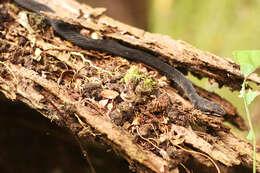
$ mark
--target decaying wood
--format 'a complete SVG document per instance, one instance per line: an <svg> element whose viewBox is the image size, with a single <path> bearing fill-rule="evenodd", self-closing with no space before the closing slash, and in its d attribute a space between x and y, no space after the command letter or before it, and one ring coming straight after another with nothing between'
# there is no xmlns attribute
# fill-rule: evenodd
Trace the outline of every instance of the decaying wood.
<svg viewBox="0 0 260 173"><path fill-rule="evenodd" d="M70 129L82 141L86 141L91 137L109 146L123 157L139 172L176 172L189 160L196 159L199 163L216 169L237 166L252 167L252 146L247 142L233 135L221 122L228 121L241 129L247 128L231 103L217 95L197 87L199 94L213 101L220 103L227 110L227 115L223 118L206 115L195 109L177 86L173 86L163 77L152 69L134 62L129 62L121 58L111 56L101 52L82 50L55 36L50 27L46 26L37 26L35 21L31 21L32 31L22 26L20 20L31 23L22 17L21 9L9 2L3 2L1 18L3 24L0 30L0 91L9 99L16 101L22 101L62 127ZM58 14L43 14L53 18L58 18L81 28L81 32L91 36L95 35L109 39L114 39L130 46L138 48L154 54L176 67L186 72L191 71L196 77L208 77L215 80L220 86L224 85L235 91L240 88L243 78L236 63L226 58L221 58L207 52L199 50L184 42L173 40L167 36L149 33L139 29L123 24L105 16L102 8L94 9L86 5L79 4L72 0L60 1L38 0L54 9ZM134 66L138 69L141 77L136 76L129 80L123 80L129 72L129 68ZM259 85L260 79L255 74L248 78ZM260 172L260 156L258 152L257 157L258 172ZM151 85L146 86L145 82L150 81Z"/></svg>

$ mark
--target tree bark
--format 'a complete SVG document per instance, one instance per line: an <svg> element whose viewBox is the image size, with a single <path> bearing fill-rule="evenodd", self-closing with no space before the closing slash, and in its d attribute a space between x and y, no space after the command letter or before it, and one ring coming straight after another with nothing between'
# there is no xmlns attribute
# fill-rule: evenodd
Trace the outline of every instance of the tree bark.
<svg viewBox="0 0 260 173"><path fill-rule="evenodd" d="M227 115L222 118L206 115L195 109L185 96L180 88L174 86L164 77L149 67L101 52L81 49L56 36L51 27L47 26L34 15L30 14L28 20L22 15L30 13L24 11L12 2L3 1L1 4L2 8L0 17L3 24L0 29L0 91L8 99L23 102L63 128L69 129L79 140L83 149L91 138L99 143L107 145L128 161L133 171L142 172L177 172L186 168L193 170L194 163L216 170L220 169L224 172L230 172L242 167L252 168L252 145L231 133L229 128L221 123L226 120L241 129L246 129L244 122L240 117L231 103L217 95L198 87L196 89L200 95L220 104L226 109ZM102 8L92 8L86 5L82 5L72 0L38 0L54 9L56 14L42 13L49 17L63 20L81 29L80 32L92 37L112 39L126 45L152 53L185 73L191 72L198 77L207 77L219 83L219 86L226 86L233 90L240 89L243 77L236 63L226 58L221 58L208 52L199 50L181 40L174 40L164 35L150 33L121 23L106 16ZM133 75L129 69L137 69L138 73L134 78L126 81L126 76ZM260 83L260 78L253 74L248 79L258 84ZM257 152L257 169L260 173L260 156ZM149 86L145 85L148 80Z"/></svg>

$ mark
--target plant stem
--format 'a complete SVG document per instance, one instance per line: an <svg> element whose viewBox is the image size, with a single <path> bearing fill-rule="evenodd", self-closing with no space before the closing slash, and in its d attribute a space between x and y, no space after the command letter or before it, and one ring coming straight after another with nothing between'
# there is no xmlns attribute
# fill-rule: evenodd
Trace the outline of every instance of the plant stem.
<svg viewBox="0 0 260 173"><path fill-rule="evenodd" d="M246 114L249 126L252 136L253 152L253 173L256 173L256 138L255 133L253 127L253 125L251 119L250 113L248 107L249 106L246 100L245 91L244 89L243 91L243 99L246 112ZM245 80L242 86L243 87L245 87Z"/></svg>

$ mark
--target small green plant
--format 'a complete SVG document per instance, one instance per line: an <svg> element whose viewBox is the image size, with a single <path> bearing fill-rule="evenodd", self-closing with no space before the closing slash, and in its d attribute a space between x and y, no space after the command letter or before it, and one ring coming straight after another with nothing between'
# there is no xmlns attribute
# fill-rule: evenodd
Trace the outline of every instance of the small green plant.
<svg viewBox="0 0 260 173"><path fill-rule="evenodd" d="M128 70L126 74L120 81L121 82L126 82L134 78L137 80L142 79L144 76L139 73L139 70L137 66L133 66L129 69Z"/></svg>
<svg viewBox="0 0 260 173"><path fill-rule="evenodd" d="M253 143L253 173L256 173L256 138L251 119L250 113L248 107L249 105L255 98L257 96L260 94L258 91L252 91L250 88L246 93L246 86L248 85L247 80L248 76L253 72L259 67L260 67L260 51L256 50L245 50L241 51L234 51L233 53L237 61L240 65L241 70L244 76L244 79L240 93L239 97L243 98L246 114L249 126L250 129L248 134L247 139Z"/></svg>
<svg viewBox="0 0 260 173"><path fill-rule="evenodd" d="M139 73L139 70L137 66L132 66L127 72L125 76L119 81L122 82L128 82L128 81L133 79L138 80L142 80L144 81L145 87L150 88L154 88L155 85L156 87L156 82L150 77L152 76L146 76L142 74Z"/></svg>

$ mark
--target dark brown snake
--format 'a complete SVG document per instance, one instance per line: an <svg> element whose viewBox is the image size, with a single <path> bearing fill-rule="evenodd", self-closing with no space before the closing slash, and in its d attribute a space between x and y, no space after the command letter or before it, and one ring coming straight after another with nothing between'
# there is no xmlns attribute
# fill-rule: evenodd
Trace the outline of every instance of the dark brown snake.
<svg viewBox="0 0 260 173"><path fill-rule="evenodd" d="M195 108L200 110L205 113L217 116L222 116L226 114L226 111L219 104L210 101L206 99L199 96L195 90L192 84L182 73L172 66L166 63L155 56L151 54L138 49L128 47L121 44L115 41L105 39L101 40L92 39L88 37L82 35L78 32L73 29L71 25L63 21L46 18L53 28L54 28L55 32L63 38L84 49L91 50L95 50L108 53L112 55L119 56L132 61L141 62L152 67L156 69L167 76L171 80L177 83L184 91L189 99L193 104ZM23 7L40 15L40 11L55 13L55 11L49 7L33 0L13 0L18 4Z"/></svg>

